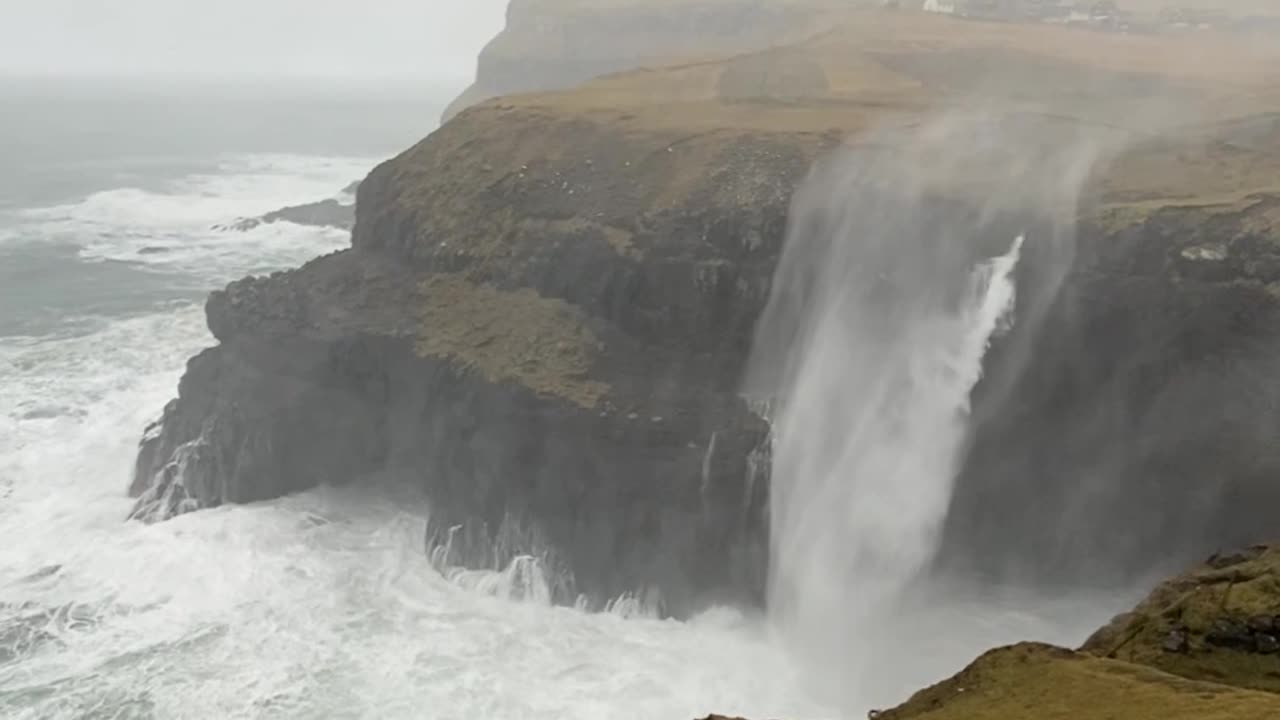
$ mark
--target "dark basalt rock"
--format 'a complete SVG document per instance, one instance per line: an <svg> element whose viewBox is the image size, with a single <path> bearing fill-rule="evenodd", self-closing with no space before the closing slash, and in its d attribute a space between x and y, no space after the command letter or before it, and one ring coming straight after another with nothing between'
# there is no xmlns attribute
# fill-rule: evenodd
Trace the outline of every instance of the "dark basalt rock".
<svg viewBox="0 0 1280 720"><path fill-rule="evenodd" d="M1275 533L1275 508L1280 506L1280 429L1274 409L1280 402L1280 384L1275 378L1280 321L1280 276L1272 264L1280 255L1273 230L1264 243L1259 232L1276 206L1274 197L1257 197L1234 210L1166 209L1119 231L1083 225L1077 258L1035 333L1019 329L993 347L974 399L975 441L959 478L941 561L953 567L1032 582L1109 585L1143 573L1193 561L1211 548L1245 546ZM1208 237L1224 238L1220 273L1184 269ZM1028 262L1018 271L1019 303L1034 302L1037 268ZM1251 560L1249 551L1218 556L1211 563L1224 567Z"/></svg>
<svg viewBox="0 0 1280 720"><path fill-rule="evenodd" d="M1254 561L1263 555L1265 548L1261 546L1257 546L1243 550L1221 553L1216 553L1210 556L1206 563L1210 567L1219 570L1241 565Z"/></svg>
<svg viewBox="0 0 1280 720"><path fill-rule="evenodd" d="M1255 647L1254 634L1244 622L1228 619L1217 619L1205 636L1206 643L1213 646L1237 650L1252 651Z"/></svg>
<svg viewBox="0 0 1280 720"><path fill-rule="evenodd" d="M1280 653L1280 640L1276 635L1266 634L1257 634L1255 637L1255 649L1259 654L1266 655L1270 655Z"/></svg>
<svg viewBox="0 0 1280 720"><path fill-rule="evenodd" d="M142 445L133 493L140 497L135 516L149 521L196 508L275 497L322 483L346 483L374 473L423 486L433 499L433 528L462 528L446 560L487 567L526 553L549 558L546 570L556 579L556 600L572 604L580 594L597 603L634 591L654 590L666 612L684 613L713 597L746 599L762 587L764 482L752 485L752 452L766 438L765 426L735 398L706 389L715 385L696 373L681 377L673 350L667 359L628 357L626 337L617 337L612 399L594 406L507 380L486 378L456 360L422 355L412 339L421 329L405 321L405 308L424 302L414 276L384 261L349 251L318 260L291 274L238 282L209 299L209 322L222 344L192 359L176 400ZM643 378L656 366L669 369L666 387ZM361 308L358 327L342 327L350 308ZM511 535L513 522L529 531ZM439 534L424 540L439 548Z"/></svg>

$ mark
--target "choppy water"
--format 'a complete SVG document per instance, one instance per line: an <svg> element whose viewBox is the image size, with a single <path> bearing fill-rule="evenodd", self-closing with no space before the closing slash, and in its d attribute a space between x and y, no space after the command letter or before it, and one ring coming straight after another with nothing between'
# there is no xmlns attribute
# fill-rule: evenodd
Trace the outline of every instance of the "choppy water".
<svg viewBox="0 0 1280 720"><path fill-rule="evenodd" d="M172 154L182 144L170 138L163 154L99 149L90 157L27 158L38 189L6 176L6 202L0 204L0 718L690 718L717 710L765 717L823 717L823 709L807 703L786 660L773 649L764 626L726 608L685 623L655 620L624 604L602 615L551 606L509 574L442 571L430 564L422 545L429 508L424 499L395 488L324 489L256 506L219 508L152 526L123 522L130 505L124 494L140 432L173 394L186 358L211 342L200 306L207 291L241 275L289 267L347 244L345 233L277 223L243 233L212 231L214 224L332 195L369 169L380 157L291 152L221 150L207 137L196 153Z"/></svg>

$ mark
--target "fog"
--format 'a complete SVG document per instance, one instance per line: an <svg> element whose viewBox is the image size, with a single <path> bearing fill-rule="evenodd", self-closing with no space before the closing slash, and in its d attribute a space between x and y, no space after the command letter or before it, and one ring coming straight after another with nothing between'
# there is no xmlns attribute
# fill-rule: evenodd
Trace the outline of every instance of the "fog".
<svg viewBox="0 0 1280 720"><path fill-rule="evenodd" d="M0 0L0 74L19 75L182 75L242 79L300 78L381 80L460 88L469 82L480 47L501 28L506 0L234 0L113 0L109 2L78 0Z"/></svg>

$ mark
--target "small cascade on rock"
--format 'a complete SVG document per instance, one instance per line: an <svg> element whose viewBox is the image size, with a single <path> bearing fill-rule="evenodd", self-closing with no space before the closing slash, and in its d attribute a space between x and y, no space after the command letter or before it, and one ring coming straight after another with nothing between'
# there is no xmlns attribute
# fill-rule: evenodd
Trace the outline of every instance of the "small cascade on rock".
<svg viewBox="0 0 1280 720"><path fill-rule="evenodd" d="M555 603L572 604L577 594L572 574L533 527L507 514L493 533L485 522L473 521L458 523L429 523L427 531L427 555L432 565L447 579L456 584L491 596L546 605Z"/></svg>
<svg viewBox="0 0 1280 720"><path fill-rule="evenodd" d="M136 498L128 519L146 522L160 522L185 513L201 509L200 501L187 485L193 475L192 468L202 461L202 453L207 453L207 443L203 436L175 447L169 459L157 469L148 469L144 465L136 470L132 493ZM159 422L149 428L142 441L143 448L159 443L162 427Z"/></svg>

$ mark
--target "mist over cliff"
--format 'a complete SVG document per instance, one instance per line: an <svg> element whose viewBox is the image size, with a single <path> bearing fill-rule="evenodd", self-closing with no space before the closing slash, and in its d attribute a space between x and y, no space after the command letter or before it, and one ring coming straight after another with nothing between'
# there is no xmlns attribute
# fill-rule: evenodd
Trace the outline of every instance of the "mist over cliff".
<svg viewBox="0 0 1280 720"><path fill-rule="evenodd" d="M247 0L207 3L190 0L121 0L106 6L88 6L75 0L50 0L34 3L6 2L6 22L0 29L0 72L17 75L164 76L198 82L202 78L232 77L250 84L273 78L382 85L412 79L422 87L456 93L470 75L477 50L501 25L504 0L471 0L467 2L423 2L416 0L373 0L364 4L291 0L256 3Z"/></svg>
<svg viewBox="0 0 1280 720"><path fill-rule="evenodd" d="M518 0L509 6L380 0L367 5L126 2L92 10L58 0L22 9L24 32L5 25L0 61L20 110L0 118L9 165L0 172L0 361L13 372L0 376L0 541L0 712L72 718L106 707L118 715L420 716L425 707L490 717L693 717L715 709L760 717L847 717L910 700L884 717L975 720L1049 708L1045 719L1263 720L1277 715L1273 661L1280 647L1275 510L1280 504L1280 55L1259 4L1131 3L852 3L839 0Z"/></svg>

